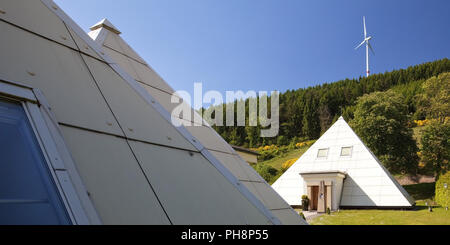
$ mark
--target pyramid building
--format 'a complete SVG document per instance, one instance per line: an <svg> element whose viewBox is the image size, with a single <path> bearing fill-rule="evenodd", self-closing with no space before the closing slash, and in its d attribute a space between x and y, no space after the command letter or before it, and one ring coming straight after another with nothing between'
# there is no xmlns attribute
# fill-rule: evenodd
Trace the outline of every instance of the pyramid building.
<svg viewBox="0 0 450 245"><path fill-rule="evenodd" d="M298 206L302 205L301 195L307 195L310 200L309 209L324 212L328 209L335 210L342 208L411 208L415 202L403 188L384 167L376 157L364 144L342 117L316 141L272 186L291 206Z"/></svg>
<svg viewBox="0 0 450 245"><path fill-rule="evenodd" d="M5 224L306 224L295 211L208 125L195 125L191 127L174 127L170 111L178 104L169 103L173 90L120 36L120 31L105 19L94 26L89 36L51 0L0 0L0 7L0 131L0 148L3 159L0 174L0 223ZM194 118L200 116L192 110Z"/></svg>

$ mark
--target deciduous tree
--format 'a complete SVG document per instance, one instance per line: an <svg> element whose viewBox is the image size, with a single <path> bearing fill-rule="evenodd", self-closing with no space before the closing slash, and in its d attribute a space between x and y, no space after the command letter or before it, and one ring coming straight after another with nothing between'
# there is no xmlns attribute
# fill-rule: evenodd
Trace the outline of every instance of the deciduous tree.
<svg viewBox="0 0 450 245"><path fill-rule="evenodd" d="M416 143L412 136L412 131L408 126L407 107L403 102L404 100L400 94L391 91L385 92L377 92L360 97L357 102L354 113L354 119L350 121L350 125L365 143L390 171L394 173L416 173L418 164L417 149Z"/></svg>
<svg viewBox="0 0 450 245"><path fill-rule="evenodd" d="M422 133L421 144L422 145L421 152L422 160L425 164L425 168L430 170L434 172L437 177L441 174L445 174L450 168L449 164L450 156L450 122L446 122L442 123L435 120L426 126Z"/></svg>

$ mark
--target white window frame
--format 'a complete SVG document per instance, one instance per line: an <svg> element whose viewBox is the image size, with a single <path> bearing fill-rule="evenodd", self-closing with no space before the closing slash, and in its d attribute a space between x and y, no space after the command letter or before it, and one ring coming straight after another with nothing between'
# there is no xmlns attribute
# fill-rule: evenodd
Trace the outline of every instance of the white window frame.
<svg viewBox="0 0 450 245"><path fill-rule="evenodd" d="M327 159L329 154L329 149L331 148L320 148L319 150L318 148L317 155L317 159ZM321 150L327 150L327 152L326 156L319 156L319 154Z"/></svg>
<svg viewBox="0 0 450 245"><path fill-rule="evenodd" d="M10 81L0 78L0 99L19 102L24 110L37 140L44 158L58 191L58 193L73 225L100 225L101 221L92 203L77 171L73 160L68 149L65 144L57 122L44 96L39 90L17 82Z"/></svg>
<svg viewBox="0 0 450 245"><path fill-rule="evenodd" d="M341 150L340 157L352 157L353 151L353 146L344 146L340 148L342 149ZM342 155L342 150L345 148L350 148L350 154L348 155Z"/></svg>

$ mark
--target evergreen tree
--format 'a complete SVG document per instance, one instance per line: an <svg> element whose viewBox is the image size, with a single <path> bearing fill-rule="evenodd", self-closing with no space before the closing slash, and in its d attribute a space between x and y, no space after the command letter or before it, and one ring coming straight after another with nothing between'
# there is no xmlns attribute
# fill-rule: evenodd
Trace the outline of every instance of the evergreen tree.
<svg viewBox="0 0 450 245"><path fill-rule="evenodd" d="M360 77L356 79L346 79L332 83L327 83L302 89L290 90L280 94L280 134L290 142L294 137L316 139L341 115L348 121L353 118L357 99L365 94L392 89L403 96L403 102L407 107L407 114L414 114L414 119L423 119L427 117L436 117L438 112L448 116L448 94L448 87L450 83L447 76L436 77L444 72L450 72L450 59L443 59L437 61L422 64L404 69L372 75L368 77ZM248 126L237 129L233 127L214 127L227 142L242 145L246 143L250 146L277 144L277 137L269 138L256 137L260 129ZM427 88L423 87L424 81L436 76ZM426 89L429 90L423 95L423 100L416 96ZM249 99L246 99L246 106L247 116ZM236 101L227 106L236 106ZM439 103L430 104L434 100ZM438 82L438 86L431 86Z"/></svg>

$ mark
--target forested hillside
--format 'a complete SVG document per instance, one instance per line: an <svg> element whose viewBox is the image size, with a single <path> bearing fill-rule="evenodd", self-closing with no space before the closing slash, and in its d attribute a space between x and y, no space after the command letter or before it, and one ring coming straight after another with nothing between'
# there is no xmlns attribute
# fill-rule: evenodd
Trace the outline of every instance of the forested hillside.
<svg viewBox="0 0 450 245"><path fill-rule="evenodd" d="M421 120L426 118L424 112L418 111L416 96L421 91L424 81L441 73L450 71L450 60L446 58L437 61L421 64L404 69L387 72L383 74L374 74L367 78L347 79L331 83L326 83L317 86L294 90L289 90L280 94L280 132L278 137L270 138L259 138L259 127L214 127L221 136L231 144L247 147L257 147L263 145L286 145L292 142L298 142L310 139L317 139L342 114L346 120L352 119L357 99L365 94L392 89L401 94L407 107L411 119ZM245 106L248 108L248 99ZM224 121L226 120L224 113Z"/></svg>

